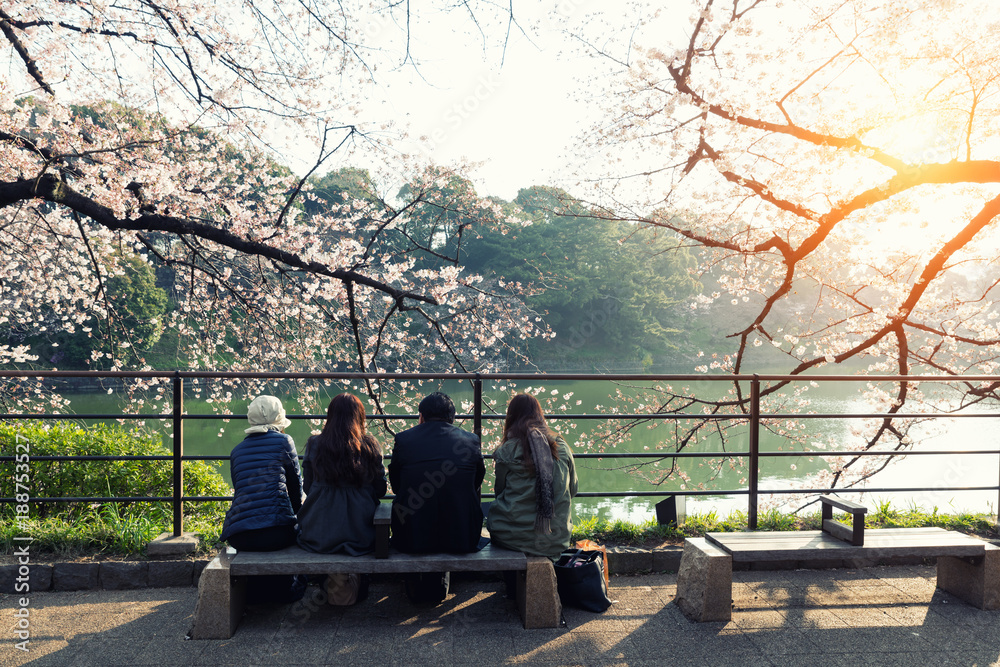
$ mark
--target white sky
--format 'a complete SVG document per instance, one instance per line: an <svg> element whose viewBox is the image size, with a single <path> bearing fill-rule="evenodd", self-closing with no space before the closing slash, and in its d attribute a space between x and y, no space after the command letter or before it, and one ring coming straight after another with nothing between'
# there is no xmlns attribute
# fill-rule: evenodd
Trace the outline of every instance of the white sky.
<svg viewBox="0 0 1000 667"><path fill-rule="evenodd" d="M449 28L447 23L435 23L433 30L415 31L424 41L411 43L411 50L419 61L419 71L408 65L394 71L376 71L377 86L370 95L368 108L376 117L394 120L398 129L408 129L408 141L397 145L398 149L429 157L434 163L449 166L463 161L482 163L470 176L480 196L496 195L510 201L520 189L540 184L569 188L581 159L574 149L579 138L599 117L599 108L584 100L591 91L581 87L581 79L594 73L599 61L572 53L577 46L565 33L593 16L590 12L605 8L598 2L579 0L557 5L564 18L557 21L543 15L540 10L515 5L516 14L531 36L512 30L504 52L500 51L506 25L483 26L486 37L472 33L459 15L453 18L461 27Z"/></svg>
<svg viewBox="0 0 1000 667"><path fill-rule="evenodd" d="M394 100L390 106L410 125L414 148L441 165L465 160L483 163L473 176L479 195L496 195L508 200L516 196L518 189L535 185L553 185L569 177L566 150L592 119L593 112L571 98L578 83L573 79L577 74L568 63L558 61L549 53L528 54L524 48L516 48L502 68L479 62L472 62L463 68L457 63L439 91L413 81L392 82L388 89Z"/></svg>

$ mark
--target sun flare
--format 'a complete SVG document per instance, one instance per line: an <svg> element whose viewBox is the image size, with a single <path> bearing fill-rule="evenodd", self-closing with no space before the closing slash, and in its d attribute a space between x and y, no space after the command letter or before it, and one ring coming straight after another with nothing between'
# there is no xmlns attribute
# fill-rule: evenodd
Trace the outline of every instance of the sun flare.
<svg viewBox="0 0 1000 667"><path fill-rule="evenodd" d="M943 123L936 112L904 117L888 123L881 124L865 133L862 138L866 145L874 147L911 165L945 162L954 158L954 146L952 138L942 130Z"/></svg>

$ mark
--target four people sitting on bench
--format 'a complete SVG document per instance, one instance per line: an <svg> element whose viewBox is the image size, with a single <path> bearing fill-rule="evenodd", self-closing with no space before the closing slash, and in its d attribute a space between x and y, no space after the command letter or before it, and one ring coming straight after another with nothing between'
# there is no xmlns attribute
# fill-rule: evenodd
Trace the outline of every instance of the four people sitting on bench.
<svg viewBox="0 0 1000 667"><path fill-rule="evenodd" d="M380 444L366 431L364 406L357 397L345 393L331 399L323 431L307 440L304 462L306 500L302 503L302 485L293 441L281 431L290 424L277 398L263 395L253 400L248 413L247 439L232 451L231 465L235 496L225 522L222 538L239 550L264 551L280 549L295 543L312 552L360 555L374 551L374 513L387 489ZM479 436L454 426L455 405L445 393L434 392L419 402L419 425L396 434L388 475L393 490L391 546L403 553L471 553L480 549L489 541L482 537L483 515L480 490L486 472ZM577 479L572 454L564 439L547 426L539 401L530 394L518 394L510 401L503 430L503 442L496 452L496 497L486 523L497 546L554 559L570 545L572 497L577 493ZM406 592L414 602L438 603L448 595L449 573L423 574L408 576Z"/></svg>

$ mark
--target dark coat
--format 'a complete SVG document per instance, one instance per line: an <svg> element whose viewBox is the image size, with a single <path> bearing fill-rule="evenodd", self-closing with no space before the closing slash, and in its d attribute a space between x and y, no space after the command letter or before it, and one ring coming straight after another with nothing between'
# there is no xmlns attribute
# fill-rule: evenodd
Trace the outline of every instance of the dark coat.
<svg viewBox="0 0 1000 667"><path fill-rule="evenodd" d="M375 547L375 532L373 519L380 500L386 494L387 486L384 469L370 484L358 486L340 484L316 480L312 468L311 454L312 438L307 444L303 465L304 480L307 497L298 514L300 530L297 544L306 550L322 553L334 553L341 552L354 556L373 552Z"/></svg>
<svg viewBox="0 0 1000 667"><path fill-rule="evenodd" d="M390 484L395 495L392 514L392 547L407 553L470 553L478 549L483 523L480 494L480 488L485 475L485 469L479 437L446 422L429 421L397 434L391 461L388 467Z"/></svg>
<svg viewBox="0 0 1000 667"><path fill-rule="evenodd" d="M291 437L277 431L250 434L231 451L230 466L235 498L227 512L221 537L224 541L234 534L251 530L296 524L296 512L300 509L302 498L302 485L296 449Z"/></svg>

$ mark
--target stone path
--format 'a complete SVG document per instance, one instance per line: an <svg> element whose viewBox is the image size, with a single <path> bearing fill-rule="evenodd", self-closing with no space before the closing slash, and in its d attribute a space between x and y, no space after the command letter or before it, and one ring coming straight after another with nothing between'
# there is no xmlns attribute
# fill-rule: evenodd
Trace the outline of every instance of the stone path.
<svg viewBox="0 0 1000 667"><path fill-rule="evenodd" d="M832 578L821 570L734 572L734 614L731 623L690 623L674 605L675 575L617 576L612 579L614 606L601 616L567 608L565 629L524 631L512 603L503 598L501 583L491 580L455 581L454 594L441 606L422 610L407 603L399 580L375 580L368 600L350 609L296 605L251 608L231 641L187 641L197 590L190 588L35 593L30 597L30 652L15 649L17 596L0 595L0 665L112 666L117 665L379 665L455 665L481 667L509 665L647 665L819 667L882 665L973 666L1000 665L1000 612L983 612L935 589L934 567L907 566L838 571Z"/></svg>

